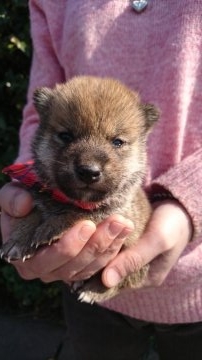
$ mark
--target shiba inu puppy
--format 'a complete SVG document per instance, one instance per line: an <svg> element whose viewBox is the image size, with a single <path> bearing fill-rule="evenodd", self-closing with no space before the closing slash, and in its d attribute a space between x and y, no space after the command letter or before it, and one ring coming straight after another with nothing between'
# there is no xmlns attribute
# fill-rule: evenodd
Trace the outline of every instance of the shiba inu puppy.
<svg viewBox="0 0 202 360"><path fill-rule="evenodd" d="M10 238L2 247L1 256L7 260L26 259L34 255L39 245L50 244L54 241L58 240L67 229L81 219L89 219L98 223L111 214L120 214L132 220L135 225L135 229L125 242L123 248L127 247L137 242L144 229L151 214L151 208L144 192L141 187L145 173L146 163L146 145L147 135L158 118L158 110L151 104L142 104L138 94L132 91L118 81L108 78L100 78L88 76L81 76L72 79L66 83L57 85L54 89L45 88L37 89L34 94L34 103L40 118L40 123L32 145L33 159L26 164L16 165L6 168L4 172L21 181L31 192L35 201L35 206L32 212L24 218L19 220L12 232ZM139 286L146 275L148 266L145 267L128 277L116 287L108 289L103 286L99 273L84 282L74 283L73 287L78 293L81 300L91 302L104 300L118 294L122 288L135 288Z"/></svg>

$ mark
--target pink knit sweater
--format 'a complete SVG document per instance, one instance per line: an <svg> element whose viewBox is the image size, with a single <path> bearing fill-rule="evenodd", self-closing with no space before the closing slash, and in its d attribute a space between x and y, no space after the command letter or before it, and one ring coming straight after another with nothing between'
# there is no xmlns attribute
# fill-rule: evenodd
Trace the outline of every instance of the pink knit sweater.
<svg viewBox="0 0 202 360"><path fill-rule="evenodd" d="M131 8L129 0L58 0L30 0L32 35L34 50L27 105L24 111L24 118L20 132L21 146L18 160L27 160L30 156L30 141L38 124L38 117L33 107L31 97L34 88L41 86L51 86L79 74L86 74L115 77L140 92L142 100L156 104L161 109L161 120L148 140L148 171L146 179L146 187L156 183L170 190L184 205L192 218L195 229L195 237L187 247L161 287L131 291L107 302L104 306L137 318L155 322L168 323L178 323L202 321L202 150L202 20L202 0L149 0L148 8L142 14L136 14Z"/></svg>

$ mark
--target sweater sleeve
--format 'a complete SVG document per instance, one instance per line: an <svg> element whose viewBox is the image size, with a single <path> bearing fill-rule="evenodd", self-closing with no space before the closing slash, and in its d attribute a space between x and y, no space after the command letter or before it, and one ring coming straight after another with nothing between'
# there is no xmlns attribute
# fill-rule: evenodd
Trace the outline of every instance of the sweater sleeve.
<svg viewBox="0 0 202 360"><path fill-rule="evenodd" d="M194 237L201 235L202 231L202 149L199 149L192 154L185 158L178 164L171 168L166 172L161 175L157 178L153 180L151 188L152 193L158 192L159 187L163 188L162 187L172 193L172 194L186 209L190 216L191 216L194 228Z"/></svg>
<svg viewBox="0 0 202 360"><path fill-rule="evenodd" d="M51 37L45 15L43 11L43 2L35 1L33 0L29 2L30 11L31 33L33 48L33 52L32 61L27 99L27 103L24 108L22 125L20 129L20 144L18 157L16 161L25 161L31 158L30 145L39 121L39 118L32 101L33 92L36 88L44 86L52 87L57 83L64 81L64 73L52 44Z"/></svg>

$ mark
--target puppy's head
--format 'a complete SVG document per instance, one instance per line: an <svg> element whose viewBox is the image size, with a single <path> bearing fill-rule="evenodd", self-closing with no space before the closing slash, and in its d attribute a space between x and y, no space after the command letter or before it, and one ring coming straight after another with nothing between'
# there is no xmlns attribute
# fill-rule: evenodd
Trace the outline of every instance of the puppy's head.
<svg viewBox="0 0 202 360"><path fill-rule="evenodd" d="M158 113L153 105L142 105L138 95L116 80L91 77L77 77L64 84L57 85L53 90L46 88L37 89L34 94L34 103L40 117L40 124L33 145L33 151L36 164L36 169L40 178L50 186L58 188L69 197L86 201L101 201L135 183L139 185L142 180L145 171L146 145L147 134L158 117Z"/></svg>

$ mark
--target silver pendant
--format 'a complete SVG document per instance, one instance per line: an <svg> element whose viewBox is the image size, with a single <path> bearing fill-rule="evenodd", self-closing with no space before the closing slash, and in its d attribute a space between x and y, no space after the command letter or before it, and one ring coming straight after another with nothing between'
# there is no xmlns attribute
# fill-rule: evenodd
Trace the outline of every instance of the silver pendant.
<svg viewBox="0 0 202 360"><path fill-rule="evenodd" d="M131 0L131 5L134 10L138 13L142 12L146 8L148 4L148 0L133 0L132 2Z"/></svg>

